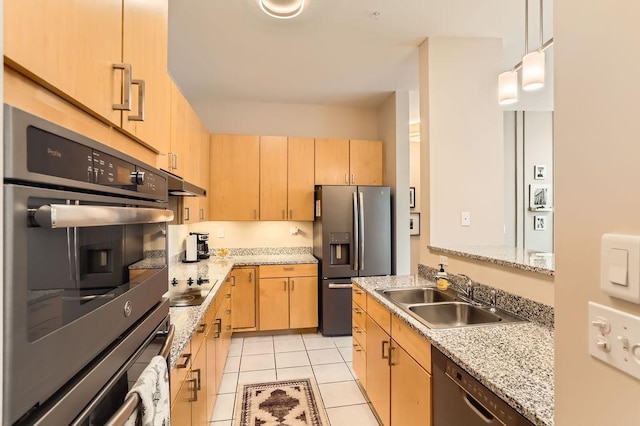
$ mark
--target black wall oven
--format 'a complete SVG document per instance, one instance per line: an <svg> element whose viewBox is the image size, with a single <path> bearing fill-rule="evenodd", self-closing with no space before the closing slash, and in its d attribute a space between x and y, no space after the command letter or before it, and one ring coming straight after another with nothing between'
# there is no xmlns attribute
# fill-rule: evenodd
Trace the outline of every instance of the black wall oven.
<svg viewBox="0 0 640 426"><path fill-rule="evenodd" d="M161 297L167 290L167 268L151 270L130 280L127 266L143 258L143 241L166 236L166 223L173 219L173 213L167 209L167 187L165 174L113 149L5 104L4 159L4 341L3 424L70 424L122 367L158 329L168 316L168 302Z"/></svg>

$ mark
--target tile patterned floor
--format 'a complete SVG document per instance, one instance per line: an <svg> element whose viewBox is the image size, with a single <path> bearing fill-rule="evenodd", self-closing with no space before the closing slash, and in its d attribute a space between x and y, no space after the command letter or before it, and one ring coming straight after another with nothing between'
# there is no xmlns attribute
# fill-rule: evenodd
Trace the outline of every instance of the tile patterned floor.
<svg viewBox="0 0 640 426"><path fill-rule="evenodd" d="M233 337L226 363L222 382L210 426L232 426L235 404L235 395L237 384L310 377L316 378L331 426L378 426L378 422L372 412L369 404L357 385L352 365L352 340L350 336L342 337L324 337L318 333L251 337Z"/></svg>

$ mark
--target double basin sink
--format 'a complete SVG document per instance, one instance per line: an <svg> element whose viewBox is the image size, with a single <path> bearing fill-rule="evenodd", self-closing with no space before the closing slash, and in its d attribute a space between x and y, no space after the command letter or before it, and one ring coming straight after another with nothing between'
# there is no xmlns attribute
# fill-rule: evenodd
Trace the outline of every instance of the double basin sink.
<svg viewBox="0 0 640 426"><path fill-rule="evenodd" d="M401 288L379 289L377 291L397 306L430 328L449 328L520 322L526 321L497 308L469 302L462 300L453 290L441 291L431 287L416 287L414 288Z"/></svg>

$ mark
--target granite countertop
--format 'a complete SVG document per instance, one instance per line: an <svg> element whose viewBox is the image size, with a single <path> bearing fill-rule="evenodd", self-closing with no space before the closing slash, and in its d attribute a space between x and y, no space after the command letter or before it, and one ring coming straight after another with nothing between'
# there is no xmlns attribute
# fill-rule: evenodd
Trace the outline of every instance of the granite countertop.
<svg viewBox="0 0 640 426"><path fill-rule="evenodd" d="M174 278L181 280L190 277L202 277L207 276L212 283L216 281L203 303L199 306L183 307L170 307L170 321L175 327L175 334L170 357L170 369L174 368L180 355L183 351L201 320L233 267L269 264L290 264L317 263L317 259L310 254L301 254L233 256L222 258L212 256L206 260L202 260L196 263L176 263L169 266L169 280Z"/></svg>
<svg viewBox="0 0 640 426"><path fill-rule="evenodd" d="M378 288L393 287L434 286L433 282L417 276L392 276L382 277L352 278L352 281L360 285L379 302L428 340L431 344L456 363L536 425L551 426L554 421L554 350L553 331L534 322L445 329L430 329L404 312L374 290Z"/></svg>

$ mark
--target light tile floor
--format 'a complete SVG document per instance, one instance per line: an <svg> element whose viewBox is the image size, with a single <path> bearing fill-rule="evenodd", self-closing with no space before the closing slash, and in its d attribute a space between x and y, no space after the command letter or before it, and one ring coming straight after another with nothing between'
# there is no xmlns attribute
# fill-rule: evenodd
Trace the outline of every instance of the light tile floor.
<svg viewBox="0 0 640 426"><path fill-rule="evenodd" d="M238 384L309 377L315 377L331 426L378 426L378 422L372 412L367 400L356 383L352 363L352 340L350 336L342 337L323 337L320 333L250 337L233 337L221 384L210 426L232 426L235 407L235 398Z"/></svg>

